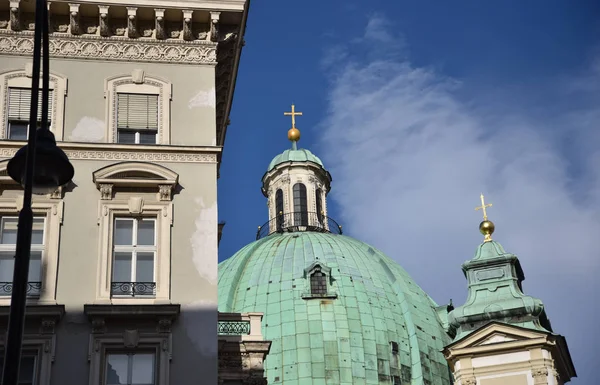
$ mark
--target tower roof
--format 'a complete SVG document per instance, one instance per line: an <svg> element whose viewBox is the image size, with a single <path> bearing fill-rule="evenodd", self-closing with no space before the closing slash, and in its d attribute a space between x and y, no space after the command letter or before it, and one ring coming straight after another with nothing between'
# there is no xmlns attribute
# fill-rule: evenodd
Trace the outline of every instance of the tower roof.
<svg viewBox="0 0 600 385"><path fill-rule="evenodd" d="M269 165L267 172L272 170L278 165L283 163L292 162L311 162L316 164L324 168L322 161L308 149L304 149L288 149L279 154L273 158Z"/></svg>
<svg viewBox="0 0 600 385"><path fill-rule="evenodd" d="M306 375L308 370L311 378L335 378L341 383L352 383L354 378L376 384L390 384L390 375L402 377L403 382L414 383L449 384L449 371L441 350L450 340L438 315L439 309L432 299L419 287L403 268L388 257L368 244L344 235L308 231L288 233L275 233L246 246L233 256L219 265L219 312L264 312L263 335L272 342L270 354L265 364L269 384L283 384ZM327 275L328 291L327 296L317 297L311 296L312 281L310 271L317 267ZM330 362L323 370L323 362Z"/></svg>

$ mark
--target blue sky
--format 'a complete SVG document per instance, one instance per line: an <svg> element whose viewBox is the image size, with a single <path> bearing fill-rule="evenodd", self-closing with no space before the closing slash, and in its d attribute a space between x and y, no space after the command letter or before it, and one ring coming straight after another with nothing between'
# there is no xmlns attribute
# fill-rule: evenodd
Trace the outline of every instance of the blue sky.
<svg viewBox="0 0 600 385"><path fill-rule="evenodd" d="M600 341L596 325L600 266L596 238L600 232L600 5L595 1L422 1L305 1L298 3L270 0L253 0L219 183L219 219L227 222L219 252L221 261L254 239L257 227L268 220L266 202L260 191L260 180L271 158L291 145L285 137L291 121L283 115L292 102L305 114L297 120L302 133L301 145L320 155L333 177L329 214L343 224L348 233L379 248L402 265L437 302L463 304L468 288L459 266L472 255L481 237L476 229L481 217L473 209L479 202L479 193L483 191L494 205L488 214L498 227L494 238L520 257L526 276L524 291L543 300L556 332L566 335L579 377L572 383L592 385L594 364L600 359L594 349Z"/></svg>

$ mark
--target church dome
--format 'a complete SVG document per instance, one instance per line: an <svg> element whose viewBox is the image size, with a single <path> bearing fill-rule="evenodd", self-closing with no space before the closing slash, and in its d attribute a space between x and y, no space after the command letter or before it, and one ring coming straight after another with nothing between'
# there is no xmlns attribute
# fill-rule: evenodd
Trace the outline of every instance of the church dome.
<svg viewBox="0 0 600 385"><path fill-rule="evenodd" d="M439 307L413 280L402 267L372 246L350 237L325 231L277 231L246 246L219 265L219 312L263 312L262 332L266 340L272 341L271 350L264 364L269 384L302 384L302 378L312 379L311 384L335 383L408 384L420 383L441 385L450 384L450 373L441 350L450 342L444 326L447 314L447 306Z"/></svg>
<svg viewBox="0 0 600 385"><path fill-rule="evenodd" d="M267 171L271 171L278 165L283 163L292 162L311 162L316 164L324 168L324 166L321 160L310 151L307 149L287 149L282 153L273 158L273 159L270 163Z"/></svg>

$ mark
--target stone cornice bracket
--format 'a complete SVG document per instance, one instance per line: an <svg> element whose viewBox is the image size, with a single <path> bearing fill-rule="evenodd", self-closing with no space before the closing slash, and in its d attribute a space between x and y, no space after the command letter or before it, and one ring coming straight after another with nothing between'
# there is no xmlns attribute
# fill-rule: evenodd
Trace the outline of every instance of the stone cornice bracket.
<svg viewBox="0 0 600 385"><path fill-rule="evenodd" d="M165 39L165 35L164 18L165 9L155 9L155 38L158 39Z"/></svg>
<svg viewBox="0 0 600 385"><path fill-rule="evenodd" d="M218 39L218 25L220 17L220 12L210 12L211 17L210 32L210 37L211 41L216 42Z"/></svg>
<svg viewBox="0 0 600 385"><path fill-rule="evenodd" d="M158 199L161 201L171 201L172 199L173 185L169 184L163 184L159 185Z"/></svg>
<svg viewBox="0 0 600 385"><path fill-rule="evenodd" d="M70 33L73 35L79 35L80 33L80 17L79 10L80 4L74 4L70 3L69 5L70 19Z"/></svg>
<svg viewBox="0 0 600 385"><path fill-rule="evenodd" d="M136 19L137 11L137 7L127 7L128 23L127 34L129 38L133 38L137 37L137 17Z"/></svg>
<svg viewBox="0 0 600 385"><path fill-rule="evenodd" d="M115 185L108 183L102 183L100 184L99 185L99 190L101 195L101 199L104 200L111 200L113 196L113 186Z"/></svg>
<svg viewBox="0 0 600 385"><path fill-rule="evenodd" d="M184 10L183 13L183 39L187 41L193 40L192 25L192 17L193 11L191 10Z"/></svg>
<svg viewBox="0 0 600 385"><path fill-rule="evenodd" d="M10 3L10 29L13 31L20 31L21 27L21 19L20 8L19 6L20 0L11 0Z"/></svg>
<svg viewBox="0 0 600 385"><path fill-rule="evenodd" d="M109 6L105 5L100 5L99 8L99 32L101 36L106 37L110 36L109 24L108 15Z"/></svg>

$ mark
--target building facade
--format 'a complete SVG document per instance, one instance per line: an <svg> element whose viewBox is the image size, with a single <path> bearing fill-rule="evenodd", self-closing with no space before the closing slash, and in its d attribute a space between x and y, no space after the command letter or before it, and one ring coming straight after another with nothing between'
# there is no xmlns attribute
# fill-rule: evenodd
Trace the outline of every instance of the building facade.
<svg viewBox="0 0 600 385"><path fill-rule="evenodd" d="M212 384L218 382L217 291L217 183L219 162L228 123L248 9L247 0L104 0L48 1L50 24L50 129L76 169L73 182L48 195L34 196L33 207L35 216L21 381L33 384ZM0 209L0 329L5 329L9 310L17 218L22 202L22 189L6 175L6 162L25 144L29 119L35 0L0 0Z"/></svg>

